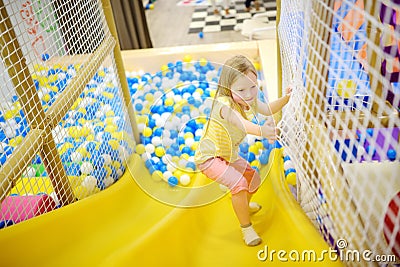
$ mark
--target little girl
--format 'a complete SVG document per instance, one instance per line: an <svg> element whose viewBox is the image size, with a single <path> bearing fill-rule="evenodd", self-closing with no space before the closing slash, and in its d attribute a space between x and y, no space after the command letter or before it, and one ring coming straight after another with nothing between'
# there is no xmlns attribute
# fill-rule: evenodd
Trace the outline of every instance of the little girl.
<svg viewBox="0 0 400 267"><path fill-rule="evenodd" d="M250 201L253 194L258 190L261 180L259 175L250 165L247 161L238 155L238 147L248 133L266 138L272 143L276 138L276 130L273 124L267 123L262 126L252 123L250 116L259 113L269 116L279 111L289 101L291 89L287 89L287 94L269 105L258 100L257 73L252 63L245 57L240 55L227 60L222 69L216 94L207 124L195 155L195 161L199 169L209 178L229 188L232 196L232 205L241 227L245 243L249 246L255 246L261 243L261 239L252 226L249 213L255 213L262 207L258 204Z"/></svg>

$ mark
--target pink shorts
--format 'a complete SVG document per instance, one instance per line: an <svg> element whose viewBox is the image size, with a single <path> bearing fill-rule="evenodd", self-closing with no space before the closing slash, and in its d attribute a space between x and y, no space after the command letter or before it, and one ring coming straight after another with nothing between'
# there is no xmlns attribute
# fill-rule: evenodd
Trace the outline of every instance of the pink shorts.
<svg viewBox="0 0 400 267"><path fill-rule="evenodd" d="M217 158L212 158L198 165L198 167L206 176L215 181L219 183L224 185L230 189L232 194L235 194L243 190L245 190L252 194L256 192L260 186L261 180L258 172L253 169L247 161L240 157L239 159L232 163L227 162L224 158L216 157Z"/></svg>

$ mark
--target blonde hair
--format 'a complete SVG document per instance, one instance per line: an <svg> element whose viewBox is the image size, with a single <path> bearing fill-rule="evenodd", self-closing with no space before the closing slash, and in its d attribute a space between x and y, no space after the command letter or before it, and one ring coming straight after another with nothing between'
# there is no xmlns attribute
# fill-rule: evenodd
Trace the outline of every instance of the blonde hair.
<svg viewBox="0 0 400 267"><path fill-rule="evenodd" d="M254 66L250 60L244 56L238 55L231 58L226 61L222 68L216 93L215 97L224 96L228 96L231 103L230 103L233 108L240 112L243 117L246 117L245 113L242 107L237 103L233 99L231 88L232 84L235 83L238 78L243 75L247 75L252 72L256 76L258 75Z"/></svg>
<svg viewBox="0 0 400 267"><path fill-rule="evenodd" d="M241 105L240 105L234 101L231 89L232 84L236 82L238 78L243 75L247 75L252 72L257 78L257 72L253 64L249 59L242 55L236 55L225 62L223 66L221 71L217 88L210 113L210 117L213 111L215 103L218 97L223 96L228 96L230 103L231 107L238 111L246 119L246 115ZM208 129L209 124L207 122L206 133Z"/></svg>

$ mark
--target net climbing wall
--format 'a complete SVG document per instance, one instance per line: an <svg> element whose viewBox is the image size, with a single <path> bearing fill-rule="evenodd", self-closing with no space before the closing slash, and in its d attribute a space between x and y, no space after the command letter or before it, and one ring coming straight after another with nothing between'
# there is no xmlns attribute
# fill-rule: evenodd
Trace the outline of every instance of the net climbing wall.
<svg viewBox="0 0 400 267"><path fill-rule="evenodd" d="M308 216L330 245L337 250L346 264L350 266L375 266L379 264L394 264L400 257L400 160L399 129L400 86L399 82L400 2L393 0L378 1L366 0L295 1L285 0L280 3L280 19L278 29L282 68L282 87L293 86L294 90L290 101L284 111L279 126L282 130L281 140L296 169L298 201ZM366 250L367 258L362 255Z"/></svg>
<svg viewBox="0 0 400 267"><path fill-rule="evenodd" d="M1 51L0 72L0 197L1 204L0 228L15 224L43 213L66 205L95 193L109 186L119 179L125 170L127 159L132 152L134 141L132 128L134 119L124 71L120 64L121 58L109 1L52 1L48 0L34 1L19 0L15 1L1 0L0 5L0 43Z"/></svg>

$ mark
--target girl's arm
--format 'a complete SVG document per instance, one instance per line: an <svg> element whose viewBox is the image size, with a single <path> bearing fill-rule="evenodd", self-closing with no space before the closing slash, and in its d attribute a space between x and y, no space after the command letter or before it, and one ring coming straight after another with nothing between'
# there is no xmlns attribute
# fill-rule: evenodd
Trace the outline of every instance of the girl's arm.
<svg viewBox="0 0 400 267"><path fill-rule="evenodd" d="M286 95L274 101L269 103L269 104L262 102L261 101L257 99L258 102L257 103L258 108L257 112L261 113L262 114L268 116L272 115L280 111L288 102L290 98L290 95L292 91L292 89L290 87L286 89Z"/></svg>
<svg viewBox="0 0 400 267"><path fill-rule="evenodd" d="M273 124L266 123L265 125L261 126L250 121L246 119L237 111L232 109L227 106L221 106L221 117L241 130L249 134L260 136L267 138L271 141L276 140L276 130Z"/></svg>

